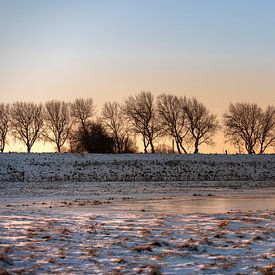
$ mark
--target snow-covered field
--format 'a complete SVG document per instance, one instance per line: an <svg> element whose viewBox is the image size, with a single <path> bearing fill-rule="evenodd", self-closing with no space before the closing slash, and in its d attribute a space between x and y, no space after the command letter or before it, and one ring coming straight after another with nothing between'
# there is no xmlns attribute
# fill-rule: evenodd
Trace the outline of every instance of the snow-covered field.
<svg viewBox="0 0 275 275"><path fill-rule="evenodd" d="M57 154L0 154L0 274L275 274L275 155L258 156L192 155L83 155Z"/></svg>
<svg viewBox="0 0 275 275"><path fill-rule="evenodd" d="M129 182L148 181L250 181L264 181L266 182L275 180L275 155L257 155L253 156L245 155L178 155L154 154L106 155L86 154L82 155L70 154L56 154L52 153L42 154L6 153L0 155L0 182L24 181L29 182L83 181L92 182L103 182L113 181L120 182L125 181Z"/></svg>

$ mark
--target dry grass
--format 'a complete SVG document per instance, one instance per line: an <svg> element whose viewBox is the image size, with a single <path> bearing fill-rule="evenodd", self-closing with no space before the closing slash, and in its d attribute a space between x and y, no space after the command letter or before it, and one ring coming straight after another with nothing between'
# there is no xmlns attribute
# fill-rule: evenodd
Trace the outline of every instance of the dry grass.
<svg viewBox="0 0 275 275"><path fill-rule="evenodd" d="M4 253L0 253L0 262L4 262L5 264L12 265L12 260L9 256Z"/></svg>
<svg viewBox="0 0 275 275"><path fill-rule="evenodd" d="M137 246L133 248L133 251L140 252L147 251L152 252L153 250L151 246L147 245L140 245L142 246Z"/></svg>
<svg viewBox="0 0 275 275"><path fill-rule="evenodd" d="M223 220L225 221L220 222L218 226L220 227L224 227L228 225L229 223L229 221L227 220Z"/></svg>
<svg viewBox="0 0 275 275"><path fill-rule="evenodd" d="M274 275L275 273L275 262L274 264L262 267L261 269L260 267L260 273L261 271L262 275Z"/></svg>
<svg viewBox="0 0 275 275"><path fill-rule="evenodd" d="M0 266L0 275L10 275L10 274L5 268L1 268Z"/></svg>

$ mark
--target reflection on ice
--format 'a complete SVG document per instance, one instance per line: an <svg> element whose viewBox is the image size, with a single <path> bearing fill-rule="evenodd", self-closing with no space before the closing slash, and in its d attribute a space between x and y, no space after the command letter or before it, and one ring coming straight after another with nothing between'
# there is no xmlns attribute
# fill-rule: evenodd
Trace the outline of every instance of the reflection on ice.
<svg viewBox="0 0 275 275"><path fill-rule="evenodd" d="M258 273L264 270L274 271L273 261L275 254L274 246L275 238L275 211L233 211L222 214L201 214L167 213L144 211L119 211L103 209L84 211L73 209L64 211L53 209L27 210L23 211L15 209L2 208L0 214L0 271L29 274L34 273L61 273L102 274L119 272L129 274L141 273L170 274L211 273L215 272L224 274L241 273L250 274L254 272Z"/></svg>
<svg viewBox="0 0 275 275"><path fill-rule="evenodd" d="M273 210L275 209L275 195L267 198L235 197L210 197L204 196L192 198L184 196L177 196L170 199L160 199L141 201L130 202L126 202L114 204L113 208L117 210L141 210L154 211L165 212L188 213L205 213L212 214L225 213L232 210L240 210L245 211L254 210L264 210L268 209Z"/></svg>

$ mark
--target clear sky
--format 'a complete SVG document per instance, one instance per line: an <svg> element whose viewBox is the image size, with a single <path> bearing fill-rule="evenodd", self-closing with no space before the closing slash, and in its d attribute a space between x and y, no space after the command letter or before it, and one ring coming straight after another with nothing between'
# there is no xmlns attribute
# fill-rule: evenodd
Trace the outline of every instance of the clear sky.
<svg viewBox="0 0 275 275"><path fill-rule="evenodd" d="M72 100L76 97L93 97L99 111L104 101L123 99L142 90L152 91L156 95L165 92L173 93L178 95L195 96L214 112L220 115L230 102L243 101L256 102L263 107L275 103L275 0L112 0L0 0L0 102L13 102L19 100L39 102L54 99Z"/></svg>

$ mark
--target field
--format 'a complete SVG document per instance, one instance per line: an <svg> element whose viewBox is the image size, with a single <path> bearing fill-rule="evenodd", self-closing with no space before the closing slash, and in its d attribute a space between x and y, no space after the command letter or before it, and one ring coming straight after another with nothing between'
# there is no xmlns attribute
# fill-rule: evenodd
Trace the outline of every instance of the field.
<svg viewBox="0 0 275 275"><path fill-rule="evenodd" d="M275 270L275 155L254 156L194 155L179 156L175 155L81 155L58 154L0 154L0 274L247 274L273 274Z"/></svg>
<svg viewBox="0 0 275 275"><path fill-rule="evenodd" d="M161 154L147 155L143 154L115 155L86 154L82 155L74 154L36 154L13 153L9 154L0 154L0 182L58 182L67 181L96 182L120 182L125 181L129 182L158 181L182 181L186 182L205 181L224 181L238 182L243 181L255 183L257 181L263 181L267 183L275 180L275 155L208 155L171 155Z"/></svg>

